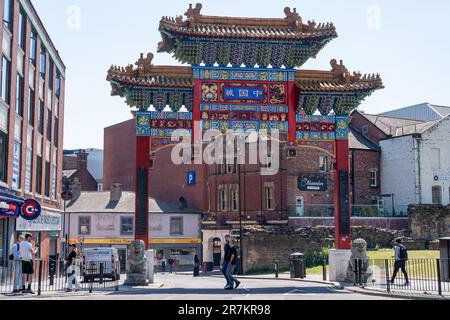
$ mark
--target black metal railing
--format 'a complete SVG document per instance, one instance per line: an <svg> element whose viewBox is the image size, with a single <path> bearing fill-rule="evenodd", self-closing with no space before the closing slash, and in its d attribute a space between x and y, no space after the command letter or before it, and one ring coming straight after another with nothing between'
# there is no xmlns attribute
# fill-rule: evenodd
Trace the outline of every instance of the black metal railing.
<svg viewBox="0 0 450 320"><path fill-rule="evenodd" d="M390 293L416 293L432 295L450 295L450 259L435 259L430 258L426 259L412 259L402 262L397 262L392 259L378 259L360 260L356 259L353 263L354 279L355 286L365 287L369 288L372 287Z"/></svg>
<svg viewBox="0 0 450 320"><path fill-rule="evenodd" d="M118 290L121 278L119 261L115 262L108 261L102 262L88 262L84 263L77 260L71 268L66 268L64 261L56 260L36 260L33 262L34 268L34 273L25 277L26 283L25 289L28 289L28 283L30 283L32 292L39 295L44 292L50 292L65 291L69 288L69 275L75 270L75 277L71 277L70 280L77 279L79 286L73 280L71 288L74 290L79 289L81 291L87 291L92 293L95 290L106 290L104 289ZM12 294L17 284L17 277L23 277L21 270L17 271L16 266L21 267L21 261L17 265L15 261L9 261L0 266L0 294Z"/></svg>

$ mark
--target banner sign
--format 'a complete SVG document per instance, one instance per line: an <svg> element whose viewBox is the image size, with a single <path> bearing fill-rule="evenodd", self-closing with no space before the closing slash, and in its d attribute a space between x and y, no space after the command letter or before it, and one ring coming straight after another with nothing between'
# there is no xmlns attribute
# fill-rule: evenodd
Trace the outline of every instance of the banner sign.
<svg viewBox="0 0 450 320"><path fill-rule="evenodd" d="M45 211L43 211L40 216L36 219L32 221L27 220L21 217L18 218L16 222L16 230L19 231L61 231L62 227L61 214L56 213L52 213Z"/></svg>

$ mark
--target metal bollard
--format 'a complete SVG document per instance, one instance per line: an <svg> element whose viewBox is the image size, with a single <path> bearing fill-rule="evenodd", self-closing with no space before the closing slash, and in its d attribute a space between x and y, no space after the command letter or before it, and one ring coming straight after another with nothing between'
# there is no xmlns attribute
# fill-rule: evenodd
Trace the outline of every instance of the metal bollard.
<svg viewBox="0 0 450 320"><path fill-rule="evenodd" d="M386 258L385 263L386 279L387 292L389 293L391 292L390 287L390 281L389 276L390 278L389 267L389 262Z"/></svg>
<svg viewBox="0 0 450 320"><path fill-rule="evenodd" d="M42 277L42 260L39 261L38 278L38 296L42 295L41 294Z"/></svg>
<svg viewBox="0 0 450 320"><path fill-rule="evenodd" d="M103 278L104 274L103 275L104 269L104 264L102 263L100 263L100 275L99 284L102 285L104 281L103 282Z"/></svg>
<svg viewBox="0 0 450 320"><path fill-rule="evenodd" d="M326 259L323 259L322 262L323 277L323 281L327 281L327 263Z"/></svg>
<svg viewBox="0 0 450 320"><path fill-rule="evenodd" d="M94 276L91 270L91 275L89 279L90 279L90 284L89 293L92 293L93 292L93 288ZM92 265L90 269L92 270Z"/></svg>
<svg viewBox="0 0 450 320"><path fill-rule="evenodd" d="M437 267L437 272L438 288L438 293L441 297L442 295L442 290L441 273L441 266L440 259L436 259Z"/></svg>

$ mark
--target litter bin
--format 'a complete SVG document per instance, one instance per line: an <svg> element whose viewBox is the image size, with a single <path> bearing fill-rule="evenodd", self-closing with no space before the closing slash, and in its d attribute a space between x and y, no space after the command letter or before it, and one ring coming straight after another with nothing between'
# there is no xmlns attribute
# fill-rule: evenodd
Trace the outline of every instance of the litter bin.
<svg viewBox="0 0 450 320"><path fill-rule="evenodd" d="M306 276L306 272L305 255L301 253L294 253L289 256L290 268L291 278L299 278L304 279Z"/></svg>

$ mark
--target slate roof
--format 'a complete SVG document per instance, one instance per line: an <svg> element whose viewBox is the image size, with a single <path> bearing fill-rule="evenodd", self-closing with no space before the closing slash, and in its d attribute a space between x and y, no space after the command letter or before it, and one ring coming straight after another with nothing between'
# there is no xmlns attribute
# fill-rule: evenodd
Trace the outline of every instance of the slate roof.
<svg viewBox="0 0 450 320"><path fill-rule="evenodd" d="M127 192L123 191L119 202L110 201L110 192L81 192L79 198L73 200L68 203L66 211L74 213L135 213L135 192ZM149 213L194 213L201 214L198 211L190 209L180 210L178 206L166 203L150 198L149 201Z"/></svg>
<svg viewBox="0 0 450 320"><path fill-rule="evenodd" d="M450 114L450 107L444 106L433 105L429 103L423 103L415 105L388 111L379 114L382 116L386 116L398 118L414 120L421 121L432 121L442 119Z"/></svg>
<svg viewBox="0 0 450 320"><path fill-rule="evenodd" d="M351 128L348 138L349 140L349 148L351 149L360 150L375 151L380 152L381 148L377 145L369 140L356 130L353 128Z"/></svg>

